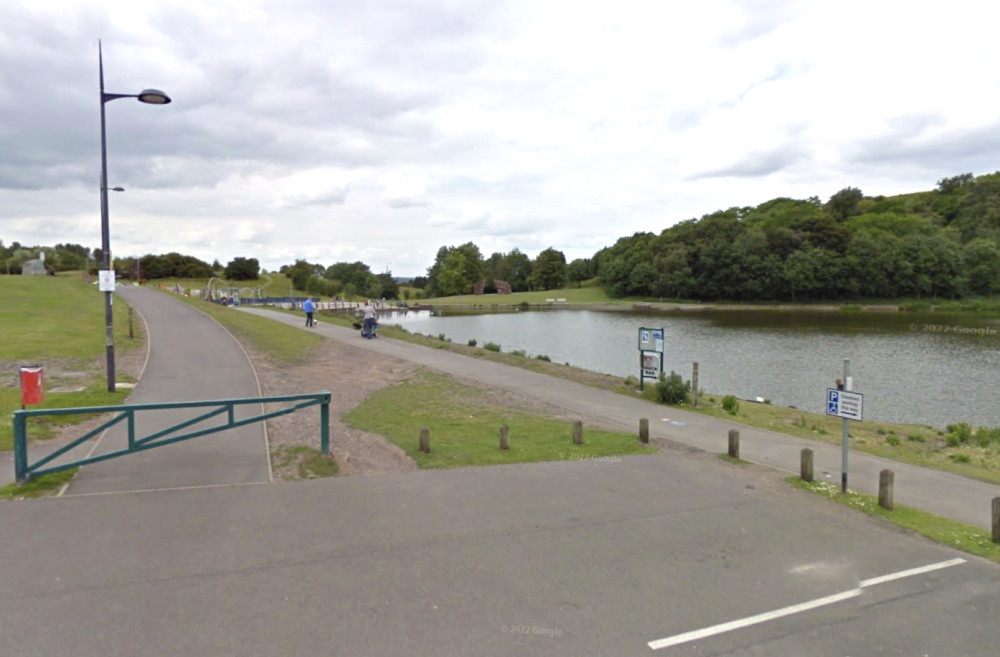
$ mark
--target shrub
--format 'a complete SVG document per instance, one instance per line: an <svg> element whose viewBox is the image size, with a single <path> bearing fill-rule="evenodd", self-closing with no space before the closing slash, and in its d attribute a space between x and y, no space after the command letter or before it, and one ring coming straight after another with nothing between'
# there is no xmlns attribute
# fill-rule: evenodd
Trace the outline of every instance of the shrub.
<svg viewBox="0 0 1000 657"><path fill-rule="evenodd" d="M972 437L972 430L969 424L965 422L961 422L956 424L951 424L946 427L948 436L947 437L949 445L951 445L954 437L954 443L968 443Z"/></svg>
<svg viewBox="0 0 1000 657"><path fill-rule="evenodd" d="M551 362L551 358L544 354L540 354L536 356L536 359L539 360L547 362Z"/></svg>
<svg viewBox="0 0 1000 657"><path fill-rule="evenodd" d="M925 442L924 437L918 434L910 434L906 437L909 441L918 442L922 443Z"/></svg>
<svg viewBox="0 0 1000 657"><path fill-rule="evenodd" d="M970 460L970 456L966 454L952 454L948 456L952 460L958 463L968 463Z"/></svg>
<svg viewBox="0 0 1000 657"><path fill-rule="evenodd" d="M975 433L975 442L981 447L986 447L993 443L1000 445L1000 427L994 428L979 427Z"/></svg>
<svg viewBox="0 0 1000 657"><path fill-rule="evenodd" d="M468 346L472 347L476 347L477 345L478 344L476 339L470 339L468 342Z"/></svg>
<svg viewBox="0 0 1000 657"><path fill-rule="evenodd" d="M897 436L893 435L889 435L886 439L887 443L892 446L899 446L901 441Z"/></svg>
<svg viewBox="0 0 1000 657"><path fill-rule="evenodd" d="M656 388L656 397L659 402L669 404L685 404L689 402L690 397L691 385L690 381L684 381L681 375L671 370L670 376L666 376L661 373Z"/></svg>
<svg viewBox="0 0 1000 657"><path fill-rule="evenodd" d="M510 352L513 355L522 357L526 357L527 355L525 350L523 349L518 349Z"/></svg>
<svg viewBox="0 0 1000 657"><path fill-rule="evenodd" d="M725 411L731 415L736 415L739 411L740 406L737 398L732 395L725 395L722 401L722 406Z"/></svg>
<svg viewBox="0 0 1000 657"><path fill-rule="evenodd" d="M483 347L487 350L495 352L501 352L501 345L497 343L489 342L485 342Z"/></svg>

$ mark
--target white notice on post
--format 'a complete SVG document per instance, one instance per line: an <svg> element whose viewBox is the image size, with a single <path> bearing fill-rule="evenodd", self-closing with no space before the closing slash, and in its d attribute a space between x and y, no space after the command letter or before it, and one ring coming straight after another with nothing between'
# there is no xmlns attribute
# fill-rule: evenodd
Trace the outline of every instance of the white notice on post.
<svg viewBox="0 0 1000 657"><path fill-rule="evenodd" d="M99 290L102 292L114 292L115 288L115 274L114 270L99 270Z"/></svg>

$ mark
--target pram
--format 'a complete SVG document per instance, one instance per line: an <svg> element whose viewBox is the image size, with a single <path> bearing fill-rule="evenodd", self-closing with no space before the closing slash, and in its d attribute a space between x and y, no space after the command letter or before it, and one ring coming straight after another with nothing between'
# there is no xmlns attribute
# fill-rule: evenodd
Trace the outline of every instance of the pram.
<svg viewBox="0 0 1000 657"><path fill-rule="evenodd" d="M363 322L354 321L353 326L355 329L359 330L362 337L366 337L364 331L364 326ZM378 337L378 331L379 325L377 320L373 323L372 330L372 338Z"/></svg>

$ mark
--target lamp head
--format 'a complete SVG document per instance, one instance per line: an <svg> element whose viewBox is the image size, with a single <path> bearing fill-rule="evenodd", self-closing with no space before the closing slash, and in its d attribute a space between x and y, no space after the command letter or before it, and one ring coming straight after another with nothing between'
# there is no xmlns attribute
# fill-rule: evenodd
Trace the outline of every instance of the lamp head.
<svg viewBox="0 0 1000 657"><path fill-rule="evenodd" d="M160 90L150 88L142 90L137 96L138 100L143 103L162 105L168 104L171 102L171 98L164 92Z"/></svg>

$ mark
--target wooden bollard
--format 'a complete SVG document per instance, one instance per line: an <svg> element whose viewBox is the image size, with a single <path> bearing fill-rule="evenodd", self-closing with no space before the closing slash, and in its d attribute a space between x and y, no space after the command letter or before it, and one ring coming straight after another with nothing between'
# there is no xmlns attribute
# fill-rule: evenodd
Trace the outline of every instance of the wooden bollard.
<svg viewBox="0 0 1000 657"><path fill-rule="evenodd" d="M804 448L801 450L800 461L800 478L806 482L812 482L814 478L814 454L812 449L808 448Z"/></svg>
<svg viewBox="0 0 1000 657"><path fill-rule="evenodd" d="M894 472L887 469L880 471L879 482L879 505L888 510L893 510L893 500Z"/></svg>
<svg viewBox="0 0 1000 657"><path fill-rule="evenodd" d="M509 429L507 425L501 425L500 429L499 438L499 448L502 450L509 450Z"/></svg>
<svg viewBox="0 0 1000 657"><path fill-rule="evenodd" d="M728 455L733 458L739 458L739 431L734 429L728 431Z"/></svg>
<svg viewBox="0 0 1000 657"><path fill-rule="evenodd" d="M430 449L429 428L421 428L419 436L419 451L426 453L430 453Z"/></svg>
<svg viewBox="0 0 1000 657"><path fill-rule="evenodd" d="M647 418L641 418L639 425L639 439L641 443L645 444L649 444L649 422Z"/></svg>
<svg viewBox="0 0 1000 657"><path fill-rule="evenodd" d="M992 542L1000 544L1000 496L992 499Z"/></svg>
<svg viewBox="0 0 1000 657"><path fill-rule="evenodd" d="M579 445L583 444L583 435L582 430L583 428L582 421L578 420L573 422L573 444Z"/></svg>
<svg viewBox="0 0 1000 657"><path fill-rule="evenodd" d="M698 381L699 367L698 362L693 363L692 381L691 394L692 406L695 407L698 405Z"/></svg>

